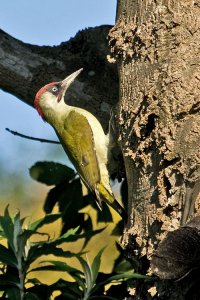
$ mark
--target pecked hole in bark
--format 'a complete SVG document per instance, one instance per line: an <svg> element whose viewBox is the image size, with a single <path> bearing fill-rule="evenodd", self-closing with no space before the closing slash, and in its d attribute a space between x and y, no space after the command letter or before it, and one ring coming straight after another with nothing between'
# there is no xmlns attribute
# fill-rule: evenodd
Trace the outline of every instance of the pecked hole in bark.
<svg viewBox="0 0 200 300"><path fill-rule="evenodd" d="M168 178L166 177L168 176L164 176L163 178L164 184L166 195L167 198L169 198L171 194L170 192L171 188L172 187L170 182ZM173 212L173 209L172 210Z"/></svg>
<svg viewBox="0 0 200 300"><path fill-rule="evenodd" d="M180 158L178 157L173 158L175 159L167 160L165 159L163 162L163 167L166 168L170 166L174 165L180 161Z"/></svg>
<svg viewBox="0 0 200 300"><path fill-rule="evenodd" d="M149 135L150 136L151 133L155 128L156 127L155 120L157 116L153 113L149 115L148 115L146 127L145 125L141 130L141 134L142 140L146 139Z"/></svg>

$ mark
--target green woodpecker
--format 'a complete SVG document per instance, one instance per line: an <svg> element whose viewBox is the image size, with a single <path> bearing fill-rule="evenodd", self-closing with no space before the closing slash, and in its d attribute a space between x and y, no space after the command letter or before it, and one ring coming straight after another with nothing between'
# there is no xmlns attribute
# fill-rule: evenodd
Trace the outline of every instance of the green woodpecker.
<svg viewBox="0 0 200 300"><path fill-rule="evenodd" d="M66 77L63 81L50 83L41 88L37 93L35 97L34 105L41 117L51 125L54 129L65 151L81 178L83 182L94 195L97 201L99 208L102 209L102 201L104 201L119 213L122 218L126 218L126 213L119 203L116 201L111 189L107 165L108 165L108 138L105 134L101 125L97 119L89 112L83 109L67 105L64 100L65 93L69 87L82 70L81 69Z"/></svg>

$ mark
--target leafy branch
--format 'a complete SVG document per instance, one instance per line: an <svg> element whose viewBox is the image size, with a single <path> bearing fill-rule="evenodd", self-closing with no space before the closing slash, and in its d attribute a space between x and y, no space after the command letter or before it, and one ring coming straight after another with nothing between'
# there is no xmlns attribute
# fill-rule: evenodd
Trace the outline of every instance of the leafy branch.
<svg viewBox="0 0 200 300"><path fill-rule="evenodd" d="M3 266L1 269L0 280L0 289L6 298L14 300L26 300L37 299L49 300L54 291L59 290L61 294L55 298L56 300L67 299L77 300L78 299L86 300L93 299L114 299L105 295L105 286L109 283L114 281L119 283L123 281L138 278L145 280L150 280L150 277L137 274L130 272L124 272L120 274L116 274L111 276L100 272L101 258L104 248L99 251L91 264L88 259L83 259L84 252L75 253L70 251L66 251L61 248L63 243L74 242L84 238L90 237L96 234L95 231L87 233L87 232L79 233L79 227L74 229L70 229L65 233L55 239L51 239L48 234L38 231L43 226L57 221L61 216L61 214L56 214L48 215L28 225L24 225L26 219L21 219L19 211L14 217L10 216L8 207L4 210L4 215L0 217L0 236L7 241L7 247L0 243L0 260ZM45 285L36 278L29 279L27 275L36 271L47 271L66 272L75 280L72 282L61 279L50 285ZM71 266L67 262L59 261L59 257L63 259L75 257L81 264L82 270ZM43 260L41 266L33 268L32 265L37 259L51 254L55 256L58 260ZM44 238L37 242L32 242L31 239L33 236L39 234Z"/></svg>

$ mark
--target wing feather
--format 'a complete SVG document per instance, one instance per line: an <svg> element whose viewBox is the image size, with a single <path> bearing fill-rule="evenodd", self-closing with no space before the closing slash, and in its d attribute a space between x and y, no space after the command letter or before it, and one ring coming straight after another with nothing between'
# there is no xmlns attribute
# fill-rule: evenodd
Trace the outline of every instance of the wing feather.
<svg viewBox="0 0 200 300"><path fill-rule="evenodd" d="M93 192L95 191L97 185L100 181L100 174L97 157L95 149L93 134L92 130L85 116L78 112L72 110L65 119L64 123L64 127L63 131L59 135L64 149L80 176L83 181L89 189Z"/></svg>

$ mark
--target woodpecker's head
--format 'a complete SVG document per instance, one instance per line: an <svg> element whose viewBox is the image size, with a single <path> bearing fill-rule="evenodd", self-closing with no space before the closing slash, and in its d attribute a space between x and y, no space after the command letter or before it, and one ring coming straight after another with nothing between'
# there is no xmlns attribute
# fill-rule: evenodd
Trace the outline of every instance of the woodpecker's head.
<svg viewBox="0 0 200 300"><path fill-rule="evenodd" d="M46 85L39 90L35 96L34 105L38 112L41 117L45 120L47 119L47 115L46 114L49 110L50 109L54 110L61 102L62 100L64 103L64 96L66 92L69 87L74 81L75 79L83 69L79 69L79 70L73 73L67 77L62 81L58 82L53 82Z"/></svg>

